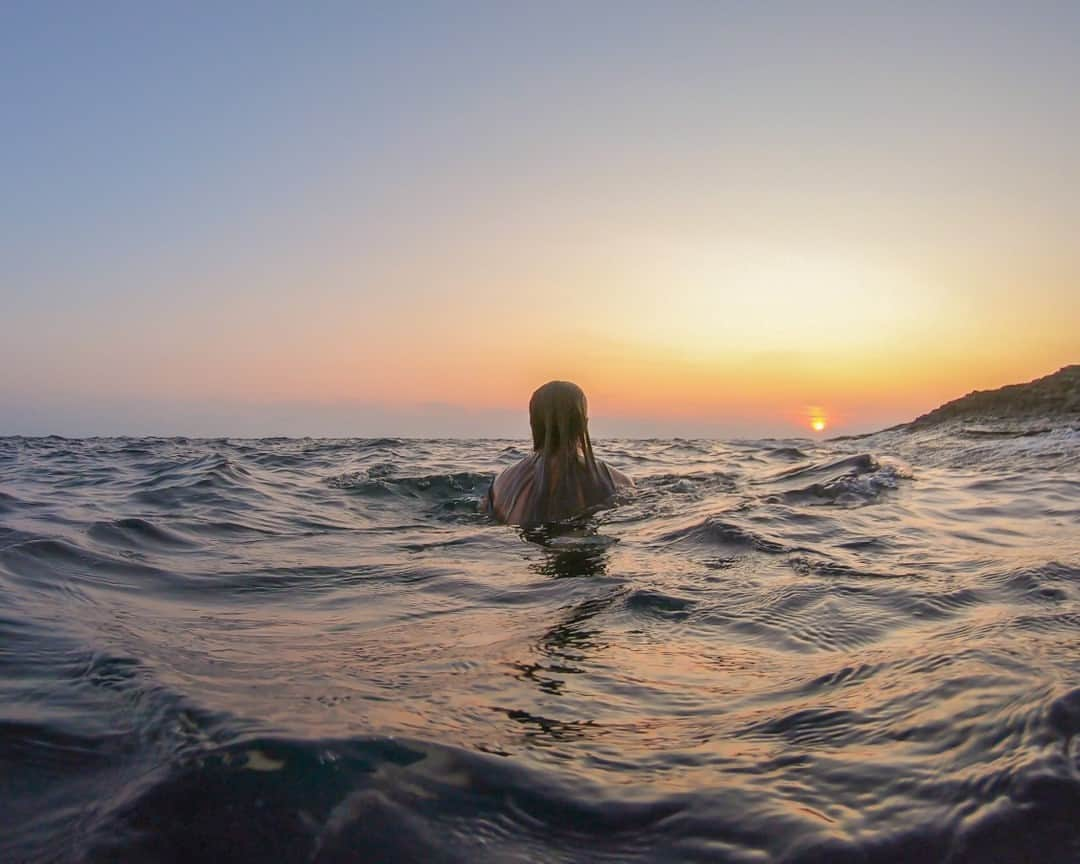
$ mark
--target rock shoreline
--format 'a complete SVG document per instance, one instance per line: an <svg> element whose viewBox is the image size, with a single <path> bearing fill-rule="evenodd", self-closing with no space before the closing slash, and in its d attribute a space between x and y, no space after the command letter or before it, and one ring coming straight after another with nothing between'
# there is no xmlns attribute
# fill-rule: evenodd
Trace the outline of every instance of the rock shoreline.
<svg viewBox="0 0 1080 864"><path fill-rule="evenodd" d="M1080 364L1073 364L1041 378L1025 383L1009 385L992 390L976 391L946 403L906 424L907 428L916 429L956 420L987 422L1006 420L1046 423L1080 420Z"/></svg>

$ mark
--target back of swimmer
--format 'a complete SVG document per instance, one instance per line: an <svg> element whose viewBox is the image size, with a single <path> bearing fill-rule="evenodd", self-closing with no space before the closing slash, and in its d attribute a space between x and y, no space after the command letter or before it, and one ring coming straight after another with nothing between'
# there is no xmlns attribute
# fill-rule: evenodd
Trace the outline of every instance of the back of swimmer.
<svg viewBox="0 0 1080 864"><path fill-rule="evenodd" d="M564 381L551 381L535 391L530 399L529 408L534 453L497 475L486 498L486 506L497 519L514 525L530 525L565 520L613 503L620 492L633 486L631 479L595 457L588 431L587 399L578 385Z"/></svg>

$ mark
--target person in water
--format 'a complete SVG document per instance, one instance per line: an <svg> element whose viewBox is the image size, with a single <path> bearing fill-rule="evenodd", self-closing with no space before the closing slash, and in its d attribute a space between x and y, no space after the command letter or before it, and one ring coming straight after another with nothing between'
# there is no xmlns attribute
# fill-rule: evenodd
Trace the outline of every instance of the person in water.
<svg viewBox="0 0 1080 864"><path fill-rule="evenodd" d="M587 401L584 392L575 384L564 381L551 381L535 391L530 399L529 408L534 453L497 475L486 497L486 507L498 520L517 525L528 525L565 520L613 503L619 492L634 486L630 478L595 457L588 431Z"/></svg>

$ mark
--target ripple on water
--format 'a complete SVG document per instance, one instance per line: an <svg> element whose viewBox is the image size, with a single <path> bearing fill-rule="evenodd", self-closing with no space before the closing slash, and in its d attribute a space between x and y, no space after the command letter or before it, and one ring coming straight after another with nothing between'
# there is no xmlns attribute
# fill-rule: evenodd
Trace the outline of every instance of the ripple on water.
<svg viewBox="0 0 1080 864"><path fill-rule="evenodd" d="M1073 501L1080 482L1074 436L1043 433L1025 438L894 432L848 441L596 441L597 453L635 476L638 492L627 505L564 525L519 530L491 524L478 505L495 472L530 451L527 441L0 439L0 861L491 861L956 862L1080 860L1075 815L1080 806L1080 653L1080 548Z"/></svg>

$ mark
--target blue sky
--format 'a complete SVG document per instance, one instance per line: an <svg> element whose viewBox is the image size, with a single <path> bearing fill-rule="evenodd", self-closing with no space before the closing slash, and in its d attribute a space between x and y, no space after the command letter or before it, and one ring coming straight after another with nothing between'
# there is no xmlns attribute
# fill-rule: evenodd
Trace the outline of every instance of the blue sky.
<svg viewBox="0 0 1080 864"><path fill-rule="evenodd" d="M969 389L1024 380L1076 359L1080 326L1080 156L1080 4L762 4L689 2L668 4L602 3L259 4L7 3L0 13L0 161L6 205L0 213L0 433L358 434L508 434L532 387L554 376L581 380L610 433L790 432L803 405L825 403L849 431L900 420Z"/></svg>

